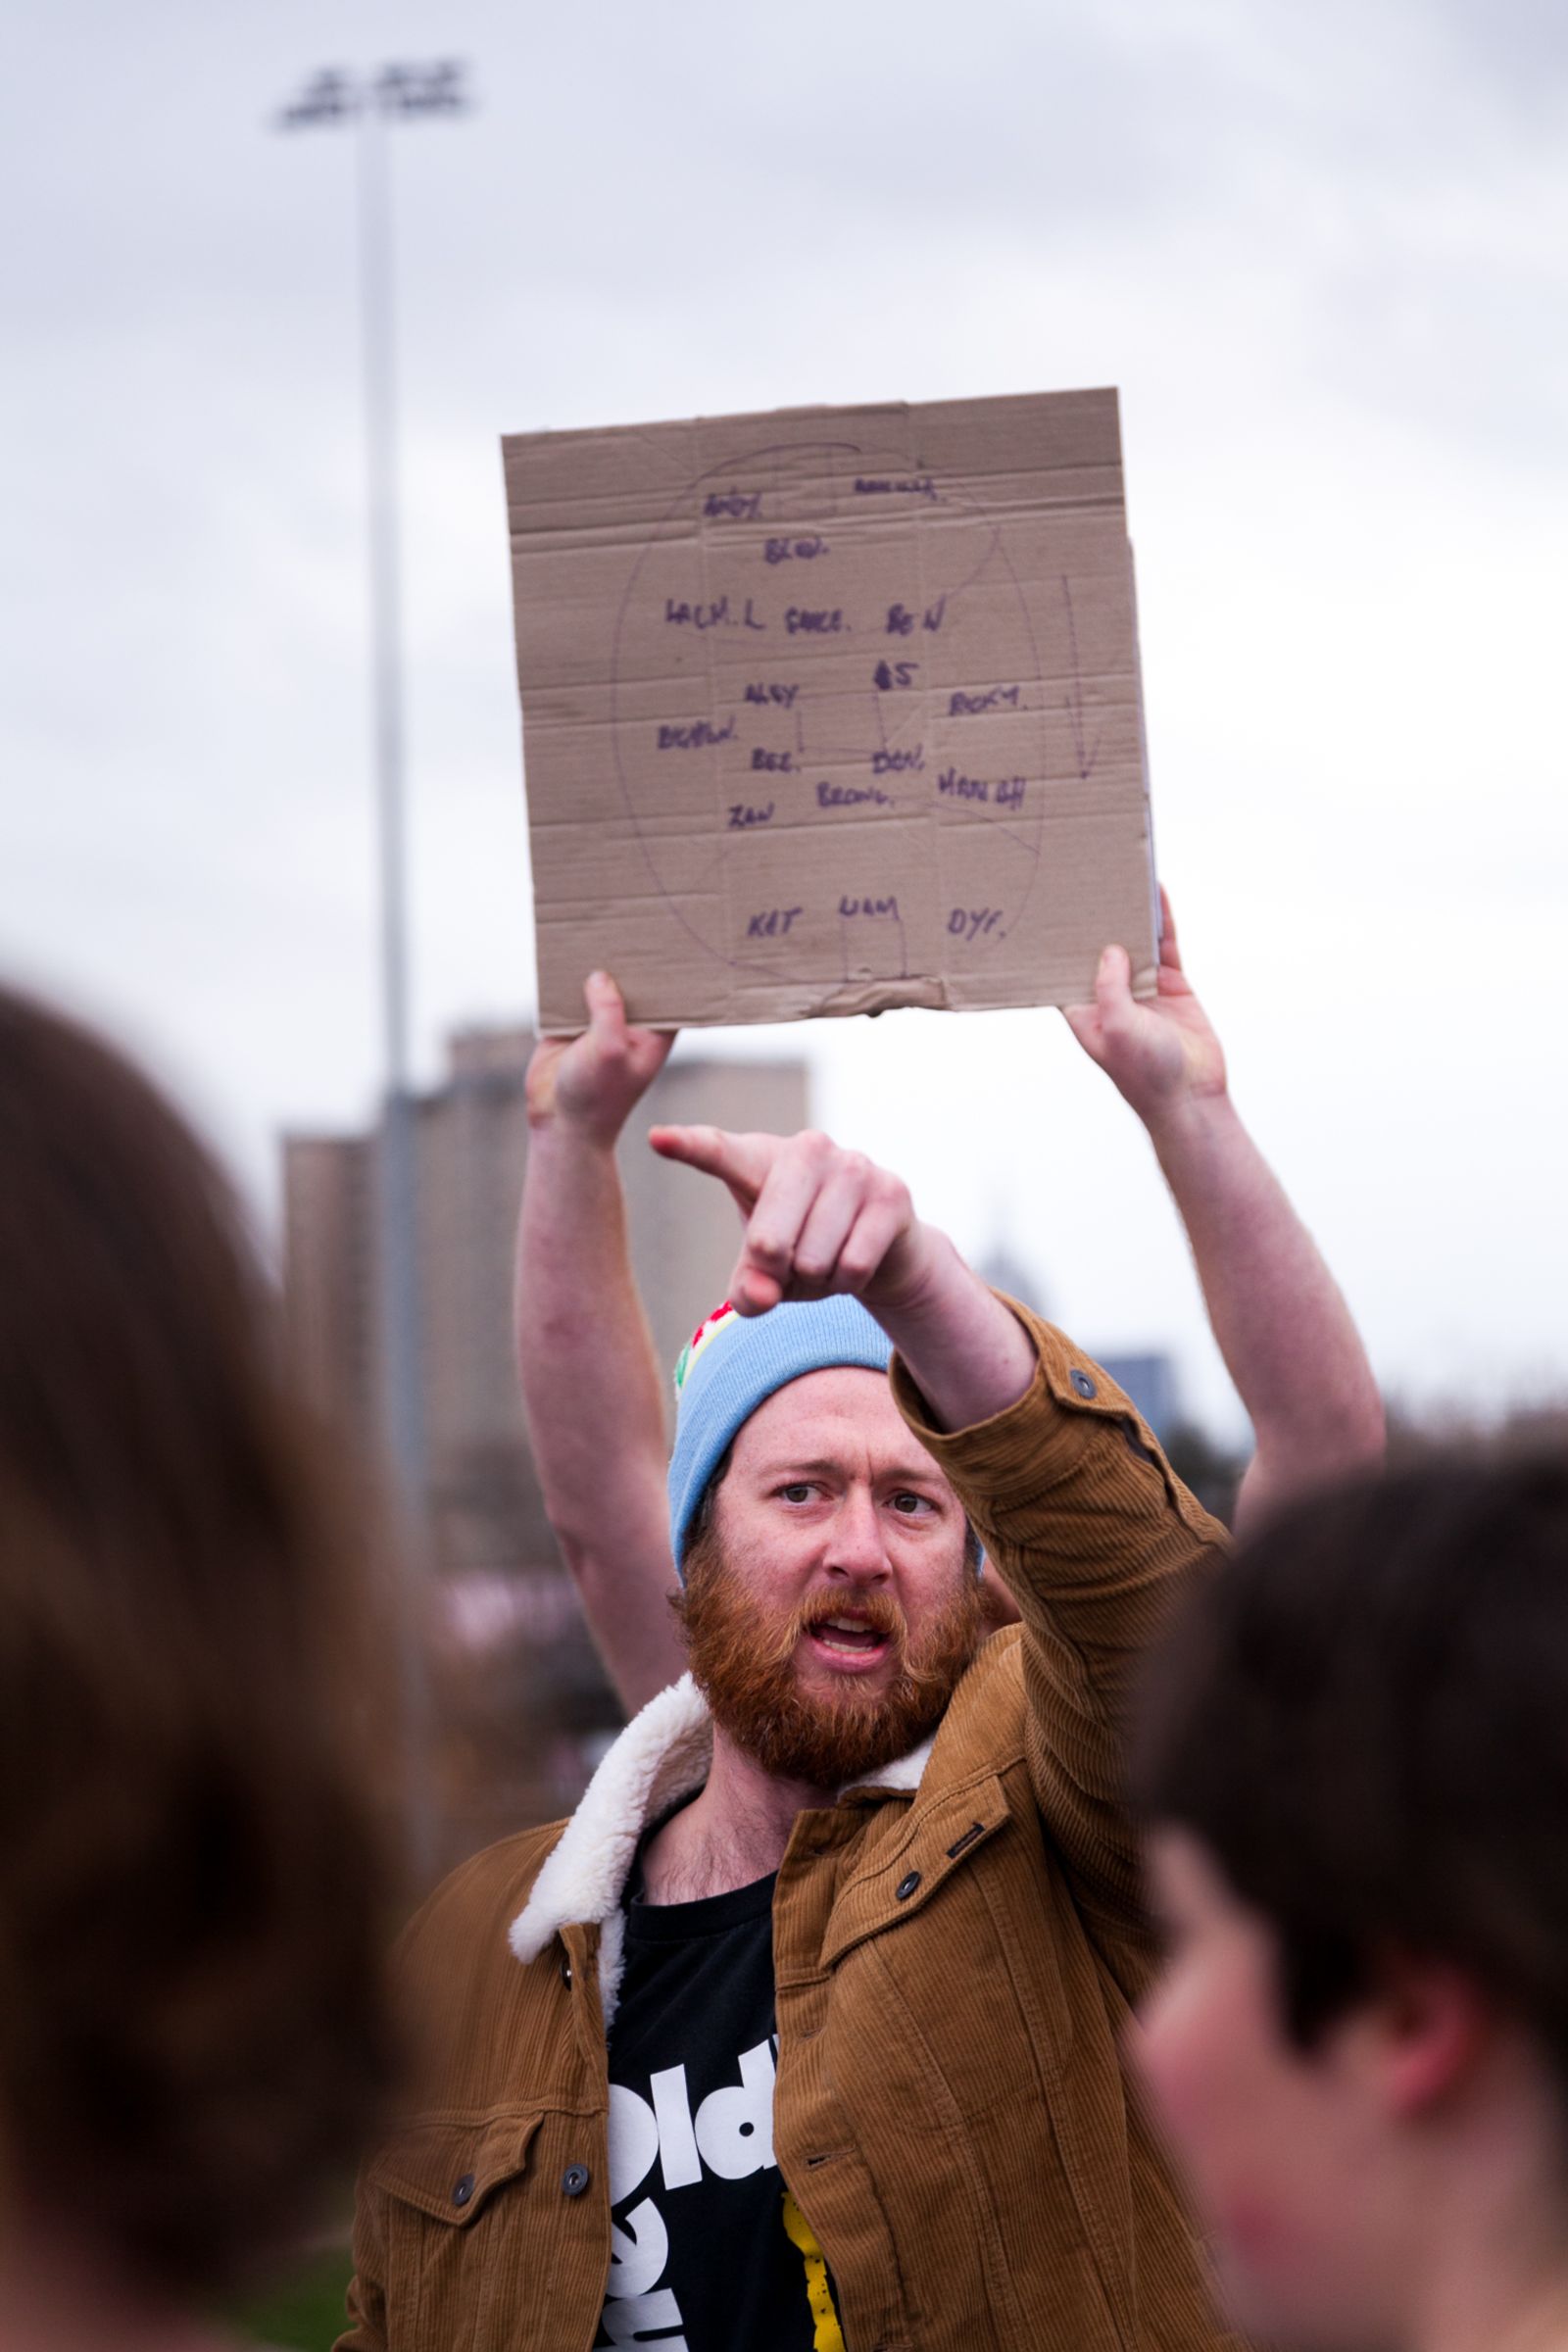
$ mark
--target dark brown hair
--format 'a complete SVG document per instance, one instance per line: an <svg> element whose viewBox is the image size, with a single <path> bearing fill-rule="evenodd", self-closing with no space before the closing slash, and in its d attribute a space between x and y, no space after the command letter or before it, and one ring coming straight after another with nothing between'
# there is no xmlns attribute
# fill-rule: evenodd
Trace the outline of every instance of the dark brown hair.
<svg viewBox="0 0 1568 2352"><path fill-rule="evenodd" d="M1149 1676L1136 1778L1147 1814L1197 1833L1237 1891L1278 1931L1285 2022L1304 2047L1371 1984L1379 1955L1396 1947L1458 1964L1537 2034L1568 2096L1568 1459L1558 1454L1419 1466L1298 1502L1223 1564L1181 1621Z"/></svg>
<svg viewBox="0 0 1568 2352"><path fill-rule="evenodd" d="M157 2291L195 2296L229 2285L304 2222L379 2119L396 2058L380 1954L393 1876L375 1776L391 1682L377 1649L361 1497L339 1484L279 1375L271 1298L230 1189L182 1122L144 1079L86 1030L0 989L0 2191L13 2211L47 2198L58 2219Z"/></svg>

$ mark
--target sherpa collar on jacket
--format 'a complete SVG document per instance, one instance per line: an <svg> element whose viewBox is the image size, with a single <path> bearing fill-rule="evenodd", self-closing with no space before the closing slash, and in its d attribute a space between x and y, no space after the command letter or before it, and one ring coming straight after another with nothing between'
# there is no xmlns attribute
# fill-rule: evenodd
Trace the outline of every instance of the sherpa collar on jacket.
<svg viewBox="0 0 1568 2352"><path fill-rule="evenodd" d="M531 1963L565 1926L595 1924L600 1927L599 1971L602 2009L607 2032L616 2009L624 1965L624 1912L620 1901L638 1842L646 1828L699 1788L707 1779L711 1760L712 1724L707 1703L688 1673L646 1704L619 1735L598 1767L577 1808L539 1872L527 1901L510 1929L510 1947L519 1961ZM933 1746L930 1738L907 1754L854 1784L913 1790Z"/></svg>

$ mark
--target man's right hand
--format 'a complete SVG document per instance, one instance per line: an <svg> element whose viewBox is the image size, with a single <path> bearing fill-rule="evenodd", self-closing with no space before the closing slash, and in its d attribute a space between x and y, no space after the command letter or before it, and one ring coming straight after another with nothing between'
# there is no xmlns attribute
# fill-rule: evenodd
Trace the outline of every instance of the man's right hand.
<svg viewBox="0 0 1568 2352"><path fill-rule="evenodd" d="M597 970L584 983L589 1027L575 1038L542 1038L531 1056L526 1077L527 1112L530 1128L568 1127L601 1148L613 1149L624 1123L666 1060L676 1033L629 1026L621 994L611 975Z"/></svg>
<svg viewBox="0 0 1568 2352"><path fill-rule="evenodd" d="M648 1141L657 1152L720 1180L731 1193L747 1228L728 1296L739 1313L760 1315L784 1300L807 1301L843 1294L858 1296L903 1356L940 1428L959 1429L1007 1409L1030 1386L1037 1368L1034 1345L1011 1312L965 1263L950 1240L918 1219L904 1182L815 1131L788 1138L701 1127L651 1128Z"/></svg>

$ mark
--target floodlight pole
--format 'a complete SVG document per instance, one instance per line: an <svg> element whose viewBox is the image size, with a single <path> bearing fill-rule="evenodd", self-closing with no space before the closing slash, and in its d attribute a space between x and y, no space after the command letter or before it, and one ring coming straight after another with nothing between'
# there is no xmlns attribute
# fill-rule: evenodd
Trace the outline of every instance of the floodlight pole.
<svg viewBox="0 0 1568 2352"><path fill-rule="evenodd" d="M376 788L384 1089L380 1156L380 1302L383 1342L385 1420L390 1453L410 1521L422 1530L427 1502L427 1455L421 1366L416 1103L410 1080L405 761L402 686L392 260L388 133L398 117L466 112L459 66L443 63L432 66L388 65L361 79L331 69L318 74L276 122L285 129L352 122L358 129L358 263L367 470L374 765Z"/></svg>
<svg viewBox="0 0 1568 2352"><path fill-rule="evenodd" d="M439 1849L428 1768L430 1705L417 1563L428 1534L427 1463L420 1337L416 1109L410 1071L404 732L402 706L392 267L388 130L398 116L465 111L460 68L445 64L429 67L388 66L362 80L331 69L318 74L275 122L284 129L352 122L358 129L358 263L366 445L384 1057L384 1092L379 1159L379 1288L387 1442L406 1520L406 1570L399 1642L408 1780L404 1794L410 1860L419 1882L432 1877Z"/></svg>
<svg viewBox="0 0 1568 2352"><path fill-rule="evenodd" d="M427 1461L421 1357L416 1111L410 1080L405 756L402 690L394 362L387 130L379 106L365 105L359 123L359 247L366 442L374 745L377 797L385 1095L381 1137L382 1296L388 1438L407 1508L421 1523L426 1499Z"/></svg>

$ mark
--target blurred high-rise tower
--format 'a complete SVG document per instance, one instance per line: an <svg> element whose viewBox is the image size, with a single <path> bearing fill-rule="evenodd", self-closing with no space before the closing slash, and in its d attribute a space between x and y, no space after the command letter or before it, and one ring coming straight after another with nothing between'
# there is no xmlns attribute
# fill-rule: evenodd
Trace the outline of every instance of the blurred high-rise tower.
<svg viewBox="0 0 1568 2352"><path fill-rule="evenodd" d="M459 1642L520 1645L530 1682L515 1710L534 1719L528 1770L490 1812L473 1814L472 1839L573 1800L595 1734L614 1721L613 1706L585 1641L576 1602L545 1519L519 1404L513 1348L513 1247L528 1145L524 1078L534 1036L523 1029L466 1031L451 1038L447 1077L414 1102L421 1398L427 1461L425 1524L411 1531L433 1575L437 1621ZM284 1288L287 1340L295 1375L325 1421L373 1456L386 1429L383 1246L385 1190L377 1180L380 1130L359 1135L291 1134L283 1139ZM620 1146L633 1257L661 1359L668 1367L704 1313L723 1297L738 1246L740 1222L718 1186L654 1155L643 1138L652 1123L704 1123L791 1133L808 1121L807 1072L803 1061L723 1061L691 1056L665 1065Z"/></svg>

